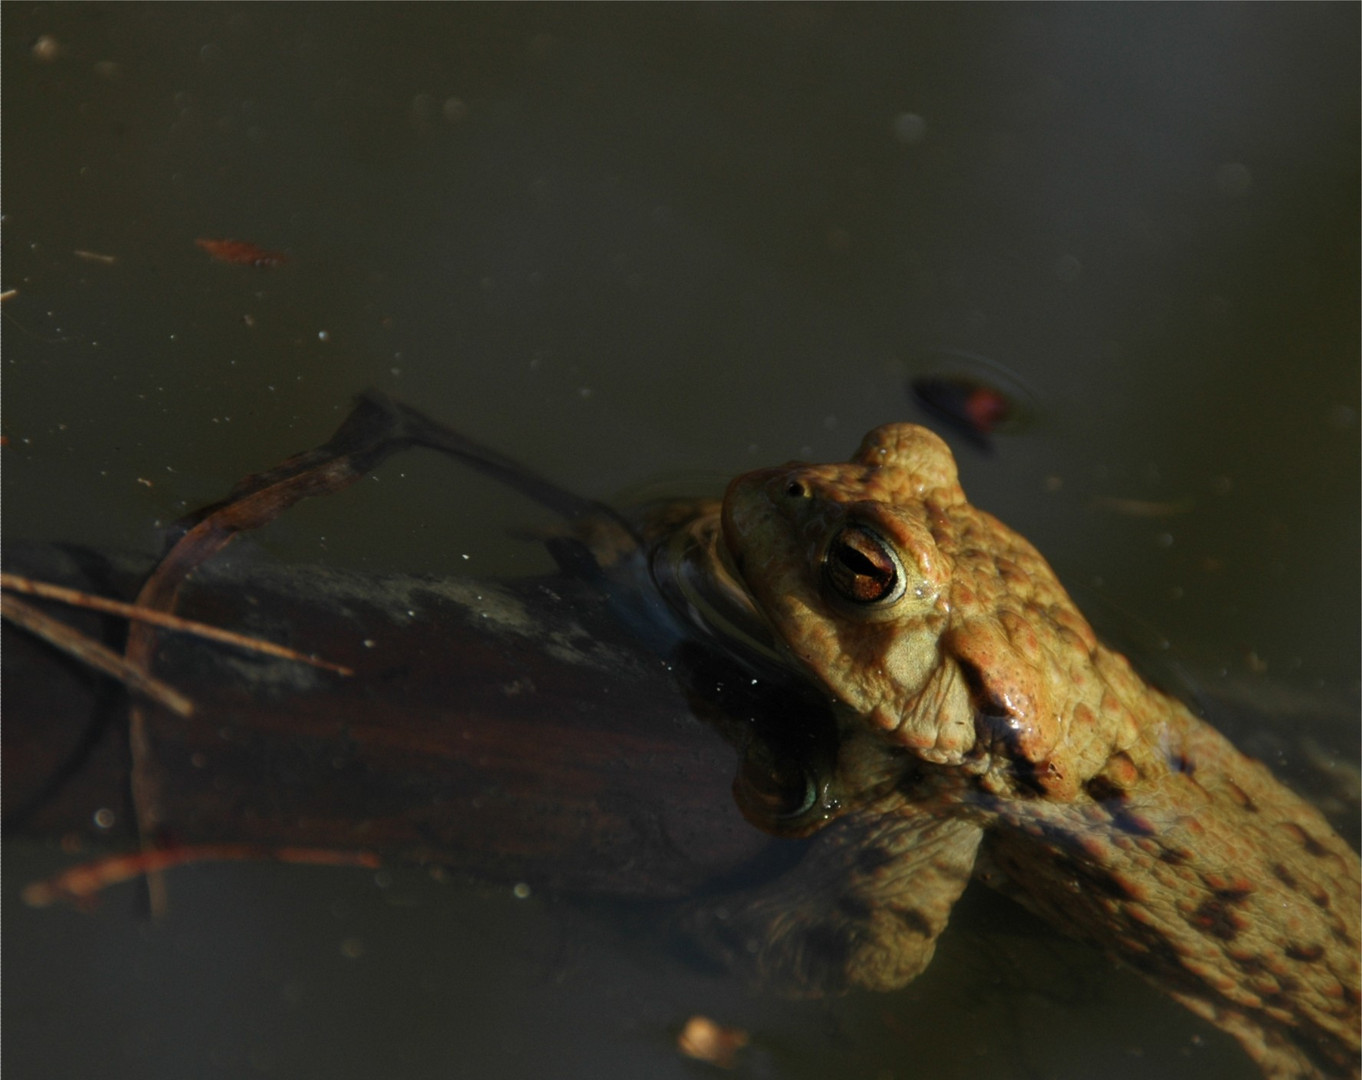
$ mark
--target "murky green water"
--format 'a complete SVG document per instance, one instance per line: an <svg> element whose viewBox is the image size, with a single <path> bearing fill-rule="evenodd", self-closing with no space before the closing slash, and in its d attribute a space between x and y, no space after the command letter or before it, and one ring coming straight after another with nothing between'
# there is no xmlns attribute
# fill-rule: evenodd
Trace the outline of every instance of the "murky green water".
<svg viewBox="0 0 1362 1080"><path fill-rule="evenodd" d="M1356 702L1359 646L1358 9L1354 6L751 7L14 5L3 18L4 269L4 532L150 550L158 524L220 494L239 476L324 439L359 388L381 386L585 493L605 497L658 478L713 478L795 456L840 459L874 423L919 418L904 384L934 350L968 351L1006 365L1036 390L1039 421L988 456L959 447L970 496L1028 534L1120 633L1167 642L1182 663L1236 687L1262 678L1313 701ZM806 1007L750 998L566 904L353 873L207 867L174 880L175 915L160 927L139 924L119 893L95 916L17 909L14 891L48 856L6 848L5 1064L25 1076L692 1075L670 1044L685 1016L702 1011L752 1029L749 1075L952 1076L1239 1075L1235 1054L1176 1008L986 896L968 901L930 974L903 994ZM341 499L296 510L259 540L283 557L433 573L519 574L547 565L538 550L507 535L537 513L490 485L431 458L404 457ZM273 271L214 263L193 242L200 237L245 239L291 257ZM1104 510L1102 498L1189 504L1188 513L1153 519ZM1355 755L1356 723L1327 732L1333 747Z"/></svg>

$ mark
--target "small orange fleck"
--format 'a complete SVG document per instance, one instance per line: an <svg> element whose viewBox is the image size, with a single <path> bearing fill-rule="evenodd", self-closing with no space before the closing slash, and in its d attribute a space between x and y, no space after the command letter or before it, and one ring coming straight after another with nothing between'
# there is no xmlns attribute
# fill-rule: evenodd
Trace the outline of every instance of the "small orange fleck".
<svg viewBox="0 0 1362 1080"><path fill-rule="evenodd" d="M260 268L275 268L288 260L288 256L281 252L266 250L252 243L230 239L210 239L200 238L195 241L196 245L217 260L239 265L248 265Z"/></svg>
<svg viewBox="0 0 1362 1080"><path fill-rule="evenodd" d="M726 1027L704 1016L696 1015L689 1019L677 1039L678 1050L690 1057L726 1069L734 1067L737 1052L749 1043L748 1033L742 1029Z"/></svg>
<svg viewBox="0 0 1362 1080"><path fill-rule="evenodd" d="M53 36L49 34L42 34L30 45L30 54L39 61L50 62L60 57L65 50L59 41Z"/></svg>

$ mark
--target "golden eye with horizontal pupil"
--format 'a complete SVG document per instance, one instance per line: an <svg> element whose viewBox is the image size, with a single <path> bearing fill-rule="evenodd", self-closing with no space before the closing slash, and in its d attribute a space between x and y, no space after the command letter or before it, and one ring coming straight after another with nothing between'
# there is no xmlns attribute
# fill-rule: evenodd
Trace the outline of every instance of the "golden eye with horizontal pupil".
<svg viewBox="0 0 1362 1080"><path fill-rule="evenodd" d="M864 605L889 603L900 598L906 590L906 580L900 560L891 547L877 534L864 526L852 524L844 527L834 536L827 549L823 564L823 572L826 583L839 597L851 603Z"/></svg>

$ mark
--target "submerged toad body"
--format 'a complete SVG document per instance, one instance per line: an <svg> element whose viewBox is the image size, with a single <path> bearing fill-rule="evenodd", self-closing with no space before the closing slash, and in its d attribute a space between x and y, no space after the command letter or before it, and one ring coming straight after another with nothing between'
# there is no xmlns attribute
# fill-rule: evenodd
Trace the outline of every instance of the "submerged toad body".
<svg viewBox="0 0 1362 1080"><path fill-rule="evenodd" d="M753 957L765 976L809 986L890 988L907 982L925 966L953 904L973 874L984 877L1060 927L1092 941L1234 1036L1272 1077L1357 1075L1359 1036L1359 859L1318 812L1177 702L1141 681L1124 658L1101 645L1041 556L1024 539L966 501L945 443L919 426L889 425L869 434L849 464L785 466L744 475L731 484L723 504L724 557L784 646L837 703L840 750L818 822L789 831L819 831L797 874L724 913L709 931L733 957Z"/></svg>

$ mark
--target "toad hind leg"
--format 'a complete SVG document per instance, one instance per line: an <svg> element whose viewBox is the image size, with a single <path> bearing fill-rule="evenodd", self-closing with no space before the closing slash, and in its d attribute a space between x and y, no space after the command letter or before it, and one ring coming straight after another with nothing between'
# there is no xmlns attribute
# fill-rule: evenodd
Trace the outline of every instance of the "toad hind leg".
<svg viewBox="0 0 1362 1080"><path fill-rule="evenodd" d="M684 928L713 956L762 984L793 996L815 996L854 989L887 990L906 985L927 966L953 905L969 881L982 831L973 822L940 817L911 806L893 813L865 810L846 815L816 835L800 864L773 882L687 911Z"/></svg>

